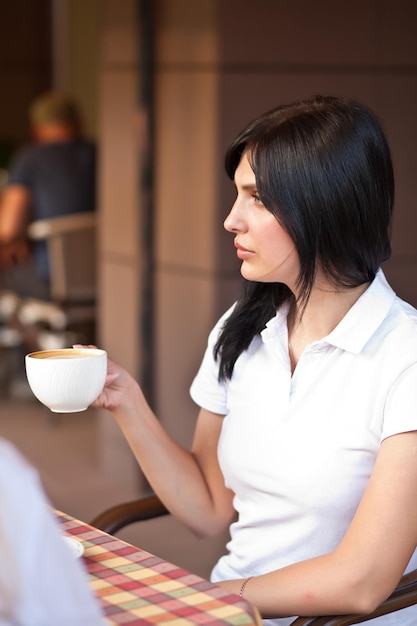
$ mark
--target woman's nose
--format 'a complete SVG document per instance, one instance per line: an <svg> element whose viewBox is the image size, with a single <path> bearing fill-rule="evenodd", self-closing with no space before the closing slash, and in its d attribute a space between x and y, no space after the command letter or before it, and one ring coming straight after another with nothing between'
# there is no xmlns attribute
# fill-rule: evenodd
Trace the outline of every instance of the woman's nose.
<svg viewBox="0 0 417 626"><path fill-rule="evenodd" d="M243 224L241 219L239 215L238 202L236 201L232 207L229 213L226 217L224 221L224 228L229 232L237 232L243 230Z"/></svg>

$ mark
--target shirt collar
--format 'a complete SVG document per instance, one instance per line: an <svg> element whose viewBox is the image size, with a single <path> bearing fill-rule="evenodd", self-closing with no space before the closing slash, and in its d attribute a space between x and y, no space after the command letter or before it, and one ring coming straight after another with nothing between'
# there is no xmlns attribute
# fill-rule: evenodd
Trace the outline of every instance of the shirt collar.
<svg viewBox="0 0 417 626"><path fill-rule="evenodd" d="M387 282L382 270L380 269L373 281L332 332L322 340L334 346L358 354L384 321L396 298L396 294Z"/></svg>
<svg viewBox="0 0 417 626"><path fill-rule="evenodd" d="M387 315L397 296L387 282L381 268L373 281L332 332L317 343L326 343L350 352L359 353L379 327ZM284 303L279 310L274 318L267 322L266 327L261 333L263 342L267 342L278 336L287 336L287 325L286 321L289 310L289 303Z"/></svg>

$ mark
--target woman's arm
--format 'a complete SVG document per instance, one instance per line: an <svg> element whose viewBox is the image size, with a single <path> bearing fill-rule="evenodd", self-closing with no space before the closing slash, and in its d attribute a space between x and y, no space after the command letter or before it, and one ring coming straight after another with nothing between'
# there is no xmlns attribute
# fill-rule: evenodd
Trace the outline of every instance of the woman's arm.
<svg viewBox="0 0 417 626"><path fill-rule="evenodd" d="M319 615L369 612L378 606L394 589L402 575L417 545L417 432L410 432L389 437L383 441L370 481L353 520L344 538L336 549L329 554L314 558L250 579L245 587L244 597L256 605L264 617L273 617L293 615ZM237 580L218 583L239 594L243 580Z"/></svg>
<svg viewBox="0 0 417 626"><path fill-rule="evenodd" d="M202 409L199 414L191 452L175 442L164 429L149 406L138 384L123 368L109 360L109 371L106 387L93 405L109 409L113 413L121 429L151 486L170 512L180 520L198 536L208 536L217 534L227 529L235 513L232 502L233 494L225 487L223 477L217 461L217 445L223 417Z"/></svg>

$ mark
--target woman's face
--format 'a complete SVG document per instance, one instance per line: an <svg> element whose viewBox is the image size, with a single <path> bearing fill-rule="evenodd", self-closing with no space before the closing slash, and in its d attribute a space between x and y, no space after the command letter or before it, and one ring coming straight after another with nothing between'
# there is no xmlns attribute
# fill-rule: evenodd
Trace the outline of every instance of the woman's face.
<svg viewBox="0 0 417 626"><path fill-rule="evenodd" d="M223 225L226 230L235 234L234 244L237 250L237 257L242 260L241 275L248 280L260 282L278 282L286 284L294 292L299 272L299 261L297 252L292 240L274 216L262 203L259 198L256 183L255 175L251 167L246 153L244 153L235 173L235 183L237 190L237 198Z"/></svg>

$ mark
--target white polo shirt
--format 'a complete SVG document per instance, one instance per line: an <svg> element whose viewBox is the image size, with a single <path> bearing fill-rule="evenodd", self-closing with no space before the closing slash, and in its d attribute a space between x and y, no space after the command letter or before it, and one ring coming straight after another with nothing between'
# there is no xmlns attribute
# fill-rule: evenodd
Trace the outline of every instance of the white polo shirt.
<svg viewBox="0 0 417 626"><path fill-rule="evenodd" d="M288 352L287 306L283 307L237 361L231 381L218 383L218 365L213 358L213 348L228 310L210 334L208 345L202 364L190 390L193 400L201 407L224 416L218 449L219 462L228 488L235 492L234 503L239 518L232 525L228 553L219 560L212 573L213 581L260 574L331 551L339 544L349 525L368 482L382 440L390 435L417 429L417 311L396 296L380 270L373 282L334 330L327 337L306 346L292 377ZM379 624L416 625L417 607L373 621ZM283 626L291 623L292 617L268 622ZM417 567L416 552L408 568Z"/></svg>

